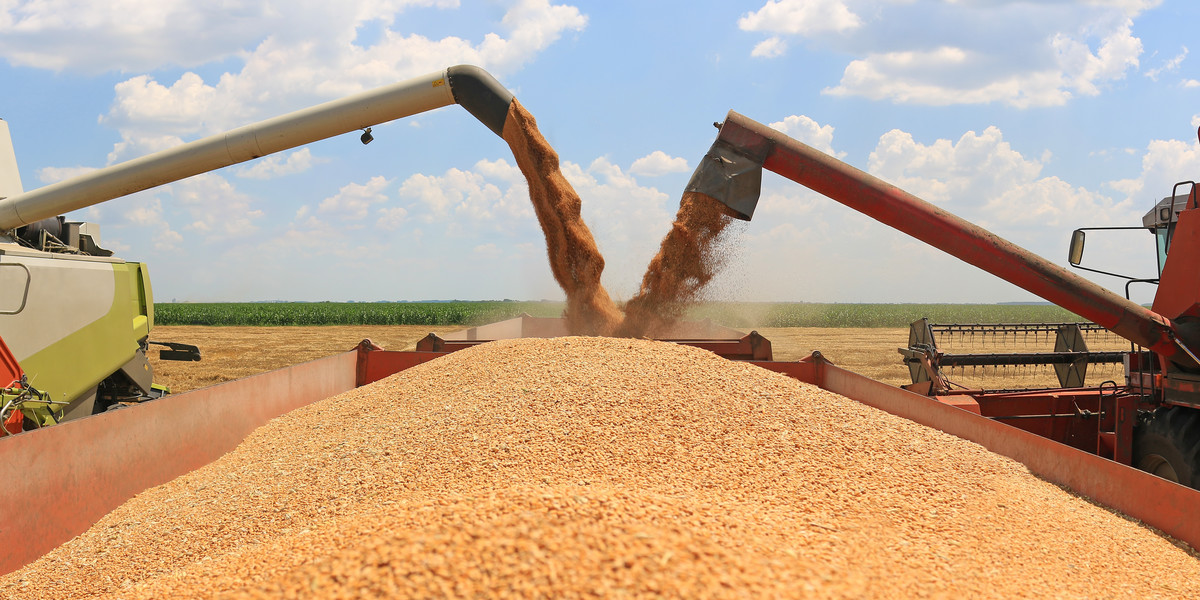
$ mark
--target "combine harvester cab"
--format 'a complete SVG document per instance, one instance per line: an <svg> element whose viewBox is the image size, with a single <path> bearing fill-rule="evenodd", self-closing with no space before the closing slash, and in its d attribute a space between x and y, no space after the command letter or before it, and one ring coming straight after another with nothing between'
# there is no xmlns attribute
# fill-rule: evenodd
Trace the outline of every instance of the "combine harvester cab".
<svg viewBox="0 0 1200 600"><path fill-rule="evenodd" d="M98 413L128 403L157 398L165 391L155 386L146 354L154 318L152 293L146 264L122 260L100 247L99 227L94 224L68 221L63 217L53 215L0 227L0 336L25 375L21 393L5 395L6 402L0 403L0 421L21 424L21 428L9 428L0 433L9 434ZM24 196L7 122L0 120L0 204Z"/></svg>

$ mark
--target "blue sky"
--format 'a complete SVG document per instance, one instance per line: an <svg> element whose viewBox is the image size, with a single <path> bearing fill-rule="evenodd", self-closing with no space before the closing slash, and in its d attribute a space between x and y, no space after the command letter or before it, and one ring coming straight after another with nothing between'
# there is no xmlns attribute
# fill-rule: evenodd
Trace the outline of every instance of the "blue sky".
<svg viewBox="0 0 1200 600"><path fill-rule="evenodd" d="M464 63L485 67L516 95L560 154L565 172L584 200L584 215L608 261L604 283L619 300L630 296L669 225L690 172L716 136L712 124L733 109L832 154L1061 264L1070 231L1079 226L1133 225L1175 182L1200 177L1200 64L1188 47L1200 7L1184 0L1007 1L1003 0L792 0L565 3L537 0L148 1L0 0L0 117L9 122L25 189L342 96ZM79 211L71 217L100 223L103 243L124 258L148 262L158 301L517 299L562 298L547 265L544 242L507 145L462 109L452 106L375 128L370 147L351 134ZM991 302L1036 300L1028 293L770 173L754 221L733 228L725 271L712 288L716 299L833 302ZM1090 236L1086 264L1140 276L1153 275L1153 245L1143 231ZM1119 279L1096 279L1119 291Z"/></svg>

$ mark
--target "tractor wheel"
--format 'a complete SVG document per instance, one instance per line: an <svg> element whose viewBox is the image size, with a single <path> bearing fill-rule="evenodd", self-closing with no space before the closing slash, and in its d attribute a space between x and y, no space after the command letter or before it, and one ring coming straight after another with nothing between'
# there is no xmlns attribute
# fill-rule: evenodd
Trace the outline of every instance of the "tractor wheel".
<svg viewBox="0 0 1200 600"><path fill-rule="evenodd" d="M1183 407L1159 408L1141 422L1134 432L1133 451L1133 466L1165 479L1200 490L1200 411Z"/></svg>

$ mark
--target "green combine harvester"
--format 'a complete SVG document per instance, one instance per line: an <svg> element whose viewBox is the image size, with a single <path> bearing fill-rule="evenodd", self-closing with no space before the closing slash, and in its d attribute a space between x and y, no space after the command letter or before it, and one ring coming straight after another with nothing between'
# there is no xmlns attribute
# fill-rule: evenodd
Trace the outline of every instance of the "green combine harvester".
<svg viewBox="0 0 1200 600"><path fill-rule="evenodd" d="M149 341L154 321L153 299L146 264L119 259L100 246L99 229L95 224L69 221L62 215L109 200L330 137L360 131L363 145L372 141L371 126L457 103L500 136L514 96L482 68L460 65L232 130L26 192L22 186L7 122L0 120L0 437L159 397L167 390L155 385L147 353L151 345L162 344L160 359L199 360L199 350L193 346Z"/></svg>

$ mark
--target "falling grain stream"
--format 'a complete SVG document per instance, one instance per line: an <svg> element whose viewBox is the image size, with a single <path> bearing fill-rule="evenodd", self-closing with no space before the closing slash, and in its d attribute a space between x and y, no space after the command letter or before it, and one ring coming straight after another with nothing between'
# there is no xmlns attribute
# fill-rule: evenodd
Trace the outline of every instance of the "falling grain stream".
<svg viewBox="0 0 1200 600"><path fill-rule="evenodd" d="M576 333L627 335L498 341L464 350L281 416L252 433L239 447L212 464L137 495L84 533L28 566L0 579L2 598L411 598L422 597L1200 598L1200 559L1142 525L1032 476L1023 466L980 447L758 367L732 362L695 348L641 339L678 315L712 277L719 262L712 249L729 217L709 198L685 196L675 223L623 317L599 282L604 262L580 216L580 201L557 169L557 155L537 132L532 118L514 101L504 133L527 178L555 277L568 294L568 317Z"/></svg>
<svg viewBox="0 0 1200 600"><path fill-rule="evenodd" d="M675 221L649 266L638 291L627 304L624 316L600 282L605 261L581 215L581 199L560 171L557 154L537 129L535 119L515 100L511 103L503 135L528 183L530 196L545 238L552 273L567 297L566 317L571 333L582 335L617 335L625 337L651 336L665 330L681 316L688 304L698 299L721 265L718 251L722 233L732 218L723 205L703 195L688 193L683 196Z"/></svg>

